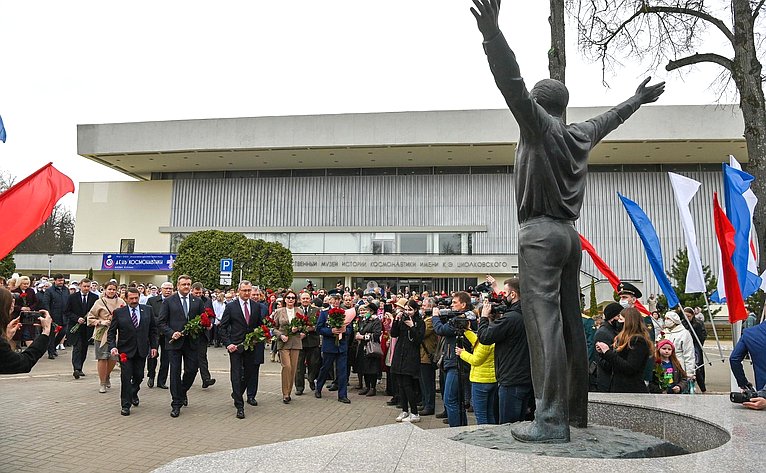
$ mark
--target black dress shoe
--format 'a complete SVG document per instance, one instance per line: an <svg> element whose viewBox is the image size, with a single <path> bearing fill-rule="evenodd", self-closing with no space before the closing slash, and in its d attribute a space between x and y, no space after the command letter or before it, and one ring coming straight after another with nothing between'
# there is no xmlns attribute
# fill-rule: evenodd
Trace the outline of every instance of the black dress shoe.
<svg viewBox="0 0 766 473"><path fill-rule="evenodd" d="M421 411L419 411L419 415L422 416L429 416L434 415L434 409L428 408L430 409L424 409Z"/></svg>
<svg viewBox="0 0 766 473"><path fill-rule="evenodd" d="M447 418L447 413L448 412L444 411L440 413L435 415L435 417L439 419L443 419Z"/></svg>
<svg viewBox="0 0 766 473"><path fill-rule="evenodd" d="M75 379L79 379L80 377L80 375L78 371L75 371L73 372L73 376Z"/></svg>
<svg viewBox="0 0 766 473"><path fill-rule="evenodd" d="M284 404L288 404L290 403L290 399L288 397L284 397L286 398L283 398L283 402Z"/></svg>
<svg viewBox="0 0 766 473"><path fill-rule="evenodd" d="M337 391L339 388L337 384L332 384L328 387L328 391Z"/></svg>
<svg viewBox="0 0 766 473"><path fill-rule="evenodd" d="M449 424L449 420L447 418L443 418L445 419L442 419L442 423L447 424Z"/></svg>
<svg viewBox="0 0 766 473"><path fill-rule="evenodd" d="M345 404L349 404L352 402L347 398L339 398L338 401Z"/></svg>
<svg viewBox="0 0 766 473"><path fill-rule="evenodd" d="M153 377L149 377L147 381L147 385L149 388L153 388L154 386L154 379Z"/></svg>
<svg viewBox="0 0 766 473"><path fill-rule="evenodd" d="M321 391L317 391L319 390L315 391L315 398L319 398L318 399L322 398L322 396Z"/></svg>
<svg viewBox="0 0 766 473"><path fill-rule="evenodd" d="M188 397L184 397L183 402L183 406L186 407L188 406Z"/></svg>
<svg viewBox="0 0 766 473"><path fill-rule="evenodd" d="M55 356L53 354L49 354L48 357L48 359L55 359Z"/></svg>
<svg viewBox="0 0 766 473"><path fill-rule="evenodd" d="M180 408L175 407L171 409L170 417L176 418L179 417L180 413Z"/></svg>
<svg viewBox="0 0 766 473"><path fill-rule="evenodd" d="M385 403L389 406L399 405L399 401L397 398L393 398Z"/></svg>
<svg viewBox="0 0 766 473"><path fill-rule="evenodd" d="M216 379L211 378L209 381L203 381L202 387L203 389L213 385L216 383Z"/></svg>
<svg viewBox="0 0 766 473"><path fill-rule="evenodd" d="M245 417L244 409L243 408L239 408L237 409L236 418L240 419L244 419Z"/></svg>
<svg viewBox="0 0 766 473"><path fill-rule="evenodd" d="M295 394L297 395L295 396L299 396L303 395L304 390L302 389L298 390L296 390Z"/></svg>
<svg viewBox="0 0 766 473"><path fill-rule="evenodd" d="M246 403L252 406L257 406L258 404L255 398L248 398Z"/></svg>
<svg viewBox="0 0 766 473"><path fill-rule="evenodd" d="M122 408L121 411L121 415L125 416L129 416L130 414L130 409L128 408Z"/></svg>
<svg viewBox="0 0 766 473"><path fill-rule="evenodd" d="M315 391L316 390L316 386L314 381L310 381L309 384L310 389L311 391Z"/></svg>
<svg viewBox="0 0 766 473"><path fill-rule="evenodd" d="M167 385L166 384L157 382L156 386L161 389L169 389Z"/></svg>
<svg viewBox="0 0 766 473"><path fill-rule="evenodd" d="M131 400L131 404L134 406L139 406L139 402L140 402L138 397L135 398Z"/></svg>

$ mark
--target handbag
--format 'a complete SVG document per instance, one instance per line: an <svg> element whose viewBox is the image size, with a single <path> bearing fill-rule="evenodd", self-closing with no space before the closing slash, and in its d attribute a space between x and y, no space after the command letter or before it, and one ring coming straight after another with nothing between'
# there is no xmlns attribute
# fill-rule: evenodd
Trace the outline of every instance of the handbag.
<svg viewBox="0 0 766 473"><path fill-rule="evenodd" d="M371 339L366 342L364 348L365 352L365 356L371 358L382 358L383 354L382 348L380 343Z"/></svg>

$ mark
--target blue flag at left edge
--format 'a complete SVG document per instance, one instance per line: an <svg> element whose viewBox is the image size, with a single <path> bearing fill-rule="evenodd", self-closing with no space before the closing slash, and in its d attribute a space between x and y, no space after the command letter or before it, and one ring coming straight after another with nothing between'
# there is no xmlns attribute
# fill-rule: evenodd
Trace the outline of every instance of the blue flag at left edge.
<svg viewBox="0 0 766 473"><path fill-rule="evenodd" d="M659 238L653 225L648 217L638 204L618 193L618 195L622 202L642 242L648 258L651 267L660 286L668 301L668 307L674 307L679 306L680 302L665 272Z"/></svg>
<svg viewBox="0 0 766 473"><path fill-rule="evenodd" d="M0 117L0 142L1 140L4 144L6 141L6 133L2 119L1 115Z"/></svg>

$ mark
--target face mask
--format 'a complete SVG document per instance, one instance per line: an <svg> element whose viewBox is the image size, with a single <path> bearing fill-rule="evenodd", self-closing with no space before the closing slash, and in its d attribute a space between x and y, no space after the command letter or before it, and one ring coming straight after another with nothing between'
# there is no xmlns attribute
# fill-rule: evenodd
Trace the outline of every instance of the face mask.
<svg viewBox="0 0 766 473"><path fill-rule="evenodd" d="M477 300L476 298L471 298L471 302L472 304L476 304Z"/></svg>
<svg viewBox="0 0 766 473"><path fill-rule="evenodd" d="M614 321L613 324L613 326L617 332L621 331L622 330L624 326L624 322Z"/></svg>
<svg viewBox="0 0 766 473"><path fill-rule="evenodd" d="M674 327L676 325L673 321L669 319L665 319L665 327L670 329Z"/></svg>
<svg viewBox="0 0 766 473"><path fill-rule="evenodd" d="M630 306L630 304L628 300L620 300L619 303L623 308L629 308Z"/></svg>

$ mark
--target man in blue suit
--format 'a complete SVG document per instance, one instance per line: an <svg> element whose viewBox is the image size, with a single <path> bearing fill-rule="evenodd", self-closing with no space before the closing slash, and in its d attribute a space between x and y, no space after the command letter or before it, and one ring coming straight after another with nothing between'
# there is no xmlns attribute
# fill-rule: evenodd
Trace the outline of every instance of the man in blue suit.
<svg viewBox="0 0 766 473"><path fill-rule="evenodd" d="M348 346L353 334L353 329L350 324L342 328L331 328L328 324L328 316L329 310L324 310L320 313L317 323L317 329L322 337L322 355L323 363L316 384L315 398L322 398L321 391L334 362L335 366L335 371L338 375L338 401L346 404L350 403L347 394L348 377L341 375L346 373L347 367L347 356ZM340 303L340 296L336 294L332 296L331 309L337 309ZM342 337L336 346L336 336L343 334Z"/></svg>
<svg viewBox="0 0 766 473"><path fill-rule="evenodd" d="M139 405L138 393L144 372L144 368L147 356L156 357L158 342L157 329L150 305L139 305L139 291L135 288L129 288L127 295L128 305L115 310L107 336L107 342L113 356L117 356L121 353L125 355L125 361L121 361L121 414L125 416L130 415L130 407Z"/></svg>

